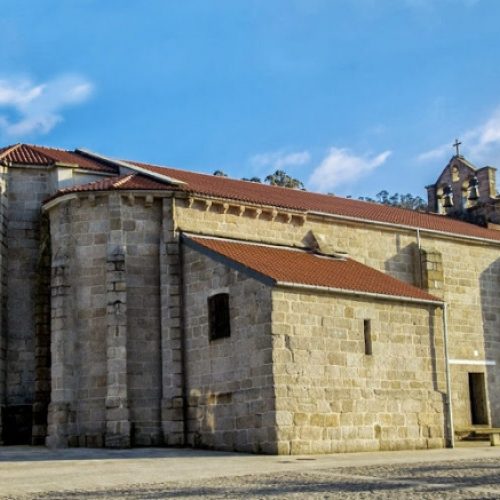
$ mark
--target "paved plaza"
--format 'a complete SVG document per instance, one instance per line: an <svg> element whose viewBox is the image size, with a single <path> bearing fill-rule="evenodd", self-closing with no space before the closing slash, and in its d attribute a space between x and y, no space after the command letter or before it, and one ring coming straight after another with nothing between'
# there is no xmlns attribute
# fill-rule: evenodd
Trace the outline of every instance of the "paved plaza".
<svg viewBox="0 0 500 500"><path fill-rule="evenodd" d="M0 498L23 499L29 498L52 499L102 499L211 498L334 498L361 499L365 498L412 499L442 498L465 499L500 499L500 448L475 443L467 446L461 445L453 450L410 451L306 456L263 456L181 449L92 450L88 449L49 450L39 447L0 447Z"/></svg>

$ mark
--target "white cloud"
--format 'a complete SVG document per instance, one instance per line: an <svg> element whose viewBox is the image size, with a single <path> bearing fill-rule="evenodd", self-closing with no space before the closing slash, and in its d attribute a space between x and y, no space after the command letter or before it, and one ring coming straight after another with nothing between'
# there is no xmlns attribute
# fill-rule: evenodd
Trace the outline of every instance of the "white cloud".
<svg viewBox="0 0 500 500"><path fill-rule="evenodd" d="M495 152L500 148L500 108L497 108L496 110L486 122L475 129L467 131L463 136L463 141L467 146L470 151L471 156L484 160L486 156Z"/></svg>
<svg viewBox="0 0 500 500"><path fill-rule="evenodd" d="M391 151L385 151L375 156L363 155L365 156L356 155L347 149L331 147L326 156L314 170L311 175L308 181L309 189L327 192L341 185L355 182L364 175L371 172L383 164L391 154Z"/></svg>
<svg viewBox="0 0 500 500"><path fill-rule="evenodd" d="M310 153L306 151L287 153L283 151L276 152L273 152L260 154L253 156L250 160L251 163L258 168L269 167L274 170L279 170L291 166L300 166L309 162L311 158Z"/></svg>
<svg viewBox="0 0 500 500"><path fill-rule="evenodd" d="M451 155L451 144L442 144L442 145L420 154L417 158L418 161L424 162L443 159L444 158Z"/></svg>
<svg viewBox="0 0 500 500"><path fill-rule="evenodd" d="M90 97L94 86L82 77L71 75L63 75L41 84L35 84L27 79L0 79L0 130L7 136L12 138L35 134L46 134L56 125L63 120L61 110L65 107L82 103Z"/></svg>
<svg viewBox="0 0 500 500"><path fill-rule="evenodd" d="M461 150L472 162L490 162L500 159L500 108L497 108L487 120L482 124L476 127L466 130L459 135L459 139L462 143ZM443 144L421 154L417 158L420 162L443 160L453 155L454 151L450 140L449 144Z"/></svg>

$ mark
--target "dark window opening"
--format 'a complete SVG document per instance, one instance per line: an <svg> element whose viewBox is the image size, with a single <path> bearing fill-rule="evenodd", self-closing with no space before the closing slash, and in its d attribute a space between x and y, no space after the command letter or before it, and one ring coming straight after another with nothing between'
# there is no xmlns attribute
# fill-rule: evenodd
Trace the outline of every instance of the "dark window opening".
<svg viewBox="0 0 500 500"><path fill-rule="evenodd" d="M488 425L488 419L486 397L485 378L484 373L468 373L469 381L469 393L470 397L471 419L472 425Z"/></svg>
<svg viewBox="0 0 500 500"><path fill-rule="evenodd" d="M364 335L364 339L365 355L372 355L372 343L371 324L371 320L366 318L363 322Z"/></svg>
<svg viewBox="0 0 500 500"><path fill-rule="evenodd" d="M230 324L229 301L229 294L225 293L219 293L208 298L209 324L209 336L210 340L228 337L230 336Z"/></svg>

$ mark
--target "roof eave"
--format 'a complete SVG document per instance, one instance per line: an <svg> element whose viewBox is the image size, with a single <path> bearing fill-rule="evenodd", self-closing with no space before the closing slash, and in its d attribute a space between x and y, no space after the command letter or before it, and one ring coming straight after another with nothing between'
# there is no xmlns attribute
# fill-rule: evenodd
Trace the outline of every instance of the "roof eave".
<svg viewBox="0 0 500 500"><path fill-rule="evenodd" d="M61 203L69 201L73 199L89 197L89 195L108 194L117 193L124 196L133 194L135 196L146 196L151 195L158 198L168 198L172 197L174 192L169 190L136 189L123 189L109 188L107 189L103 189L87 190L67 192L58 192L43 202L41 207L43 212L49 211L53 208Z"/></svg>
<svg viewBox="0 0 500 500"><path fill-rule="evenodd" d="M429 297L428 298L409 295L398 295L379 292L372 292L356 289L341 288L322 285L315 285L304 283L297 281L292 282L279 280L272 277L246 265L224 254L203 245L191 238L189 233L181 233L181 240L186 246L225 265L239 271L243 272L249 276L269 286L278 287L294 288L319 292L341 294L353 296L360 296L385 300L438 306L442 307L444 302L429 294L421 292ZM219 239L217 238L206 238L209 239ZM418 292L419 288L414 290Z"/></svg>
<svg viewBox="0 0 500 500"><path fill-rule="evenodd" d="M307 211L308 215L318 216L342 220L359 223L363 223L377 225L383 227L389 227L402 229L410 231L419 231L422 233L426 233L447 238L463 240L463 239L468 240L500 245L500 240L485 238L486 237L471 236L455 232L448 232L435 229L431 229L418 226L412 226L405 224L401 224L390 222L379 221L351 216L347 216L325 212L315 211Z"/></svg>
<svg viewBox="0 0 500 500"><path fill-rule="evenodd" d="M392 228L396 228L414 232L419 231L422 233L432 234L443 238L473 241L500 245L500 240L491 238L467 235L462 233L426 228L421 226L405 224L393 222L388 222L371 219L314 210L284 207L284 206L253 202L232 197L208 194L196 191L188 191L184 190L176 192L176 197L182 198L193 197L204 199L218 200L220 202L226 202L254 207L270 209L276 209L283 212L294 214L301 214L307 217L312 216L320 217L364 224L370 224L382 227ZM438 214L423 214L440 217Z"/></svg>
<svg viewBox="0 0 500 500"><path fill-rule="evenodd" d="M373 292L362 291L353 289L344 289L340 288L306 284L293 282L277 281L276 286L291 288L298 288L304 290L311 290L355 296L360 296L372 298L377 298L383 300L388 300L402 302L400 301L430 305L442 307L445 302L436 298L432 299L427 299L402 295L395 295Z"/></svg>

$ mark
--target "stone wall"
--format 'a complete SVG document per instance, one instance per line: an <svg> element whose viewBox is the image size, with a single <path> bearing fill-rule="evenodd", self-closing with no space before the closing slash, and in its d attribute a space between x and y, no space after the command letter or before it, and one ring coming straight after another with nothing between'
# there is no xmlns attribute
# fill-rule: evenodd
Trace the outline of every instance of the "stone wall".
<svg viewBox="0 0 500 500"><path fill-rule="evenodd" d="M7 316L6 312L7 308L7 231L8 199L6 191L8 173L6 167L0 166L0 445L4 444L3 431L3 423L6 416L6 395L7 373Z"/></svg>
<svg viewBox="0 0 500 500"><path fill-rule="evenodd" d="M276 288L273 293L273 361L276 397L276 419L278 430L278 452L283 454L322 453L443 447L444 443L445 414L443 405L445 390L441 313L435 311L433 306L411 305L386 301L352 299L334 295ZM364 320L371 321L372 354L365 354Z"/></svg>
<svg viewBox="0 0 500 500"><path fill-rule="evenodd" d="M49 194L49 177L46 170L32 168L25 169L9 168L6 187L8 205L2 208L8 213L3 222L7 236L6 247L6 263L3 267L6 271L6 287L3 291L3 298L6 302L6 317L4 323L7 333L6 371L7 375L5 401L6 407L4 436L6 443L31 443L32 408L35 388L35 328L36 288L39 256L41 203Z"/></svg>
<svg viewBox="0 0 500 500"><path fill-rule="evenodd" d="M84 174L73 174L73 168L48 169L44 167L2 167L0 175L1 192L0 197L0 254L2 311L0 345L0 442L10 443L39 444L44 442L46 433L48 396L50 392L50 351L50 313L49 309L50 279L50 245L47 240L49 228L42 226L41 203L59 188L60 174L69 174L71 181L70 186L103 178Z"/></svg>
<svg viewBox="0 0 500 500"><path fill-rule="evenodd" d="M444 299L448 304L449 344L449 358L456 363L451 366L453 400L455 423L457 427L470 425L471 419L469 392L467 373L486 372L489 383L490 423L495 426L500 426L500 387L498 383L500 376L500 303L498 299L500 283L500 261L497 249L471 245L459 245L448 242L433 242L443 255Z"/></svg>
<svg viewBox="0 0 500 500"><path fill-rule="evenodd" d="M304 247L307 243L309 231L321 233L336 249L347 252L356 260L406 282L415 283L415 261L414 256L417 239L417 231L407 231L373 225L330 220L324 218L311 216L306 219L300 214L281 212L274 214L270 211L259 213L257 208L242 210L236 205L229 205L227 210L222 205L213 203L209 207L202 201L196 201L190 205L188 201L178 200L176 208L176 224L182 231L225 237L247 239L251 241Z"/></svg>
<svg viewBox="0 0 500 500"><path fill-rule="evenodd" d="M127 287L127 353L128 393L130 409L130 419L133 424L133 444L145 446L161 444L161 423L160 406L161 396L160 291L159 252L161 225L161 200L157 200L148 207L144 199L138 199L132 203L123 203L122 214L124 237L126 248L125 279Z"/></svg>
<svg viewBox="0 0 500 500"><path fill-rule="evenodd" d="M162 394L161 407L161 414L163 438L165 444L177 446L186 444L186 410L184 358L183 327L183 285L181 269L181 257L179 236L175 223L175 204L172 198L163 198L162 203L162 222L160 246L160 264L159 268L160 278L161 314L161 356L162 360L161 375Z"/></svg>
<svg viewBox="0 0 500 500"><path fill-rule="evenodd" d="M277 289L272 291L271 327L265 314L271 297L268 287L188 247L184 258L186 329L187 392L189 401L189 445L229 450L274 452L282 454L321 453L370 450L443 447L445 435L445 381L441 310L431 306L346 298L329 294ZM222 291L230 293L231 337L209 341L207 297ZM363 323L366 318L371 321L373 355L365 355ZM264 415L262 405L269 394L274 395L275 405L270 402ZM256 379L256 369L262 374L268 386ZM261 405L247 414L249 403ZM266 422L267 429L258 428Z"/></svg>
<svg viewBox="0 0 500 500"><path fill-rule="evenodd" d="M188 407L188 443L193 446L238 451L276 453L275 419L271 345L271 288L194 250L186 248L184 255L186 372ZM210 295L223 291L229 293L231 332L230 338L209 340L207 299Z"/></svg>
<svg viewBox="0 0 500 500"><path fill-rule="evenodd" d="M452 370L455 416L459 425L470 423L468 388L464 383L465 378L454 373L465 370L486 372L488 377L488 391L492 424L500 426L500 338L498 334L500 330L500 247L493 243L468 240L451 239L421 231L422 258L418 258L418 239L416 230L388 227L309 216L304 220L299 214L275 213L261 209L241 209L236 205L208 204L203 201L178 200L176 210L176 223L180 229L197 233L247 239L260 242L303 246L310 231L321 233L339 250L345 251L356 260L408 283L428 285L429 292L443 298L449 305L449 333L450 359L473 360L473 365L453 365Z"/></svg>
<svg viewBox="0 0 500 500"><path fill-rule="evenodd" d="M48 444L55 446L102 444L105 431L105 400L107 384L106 373L106 316L107 312L106 281L106 262L108 233L110 229L107 198L101 197L92 202L75 200L63 203L50 212L52 255L52 337L51 341L52 361L52 390L49 411Z"/></svg>
<svg viewBox="0 0 500 500"><path fill-rule="evenodd" d="M427 308L370 303L321 296L311 305L306 294L299 294L305 309L298 324L282 322L279 293L275 291L272 344L270 344L269 288L190 249L185 250L185 274L180 276L179 230L272 243L305 246L310 231L322 233L337 249L346 251L357 260L409 283L420 284L449 303L448 313L454 413L456 426L470 425L468 373L484 372L487 377L492 425L500 425L500 392L498 388L500 357L499 250L495 245L442 238L421 233L422 254L419 258L416 231L347 222L212 203L103 192L60 204L50 210L53 252L52 269L52 398L49 426L52 444L125 446L131 444L184 444L184 416L187 412L188 444L215 448L288 453L337 451L436 446L443 444L442 375L441 313L434 318ZM337 361L320 365L324 373L343 372L340 389L360 404L356 412L341 409L326 426L326 388L333 380L301 368L324 410L295 411L292 396L282 399L285 388L275 370L277 398L283 405L275 415L271 348L275 349L275 368L296 373L294 390L301 394L296 361L288 359L292 351L314 372L318 352L306 355L313 329L319 337L321 332L341 332ZM207 293L227 286L231 293L232 338L208 341ZM349 337L358 335L362 318L350 310L368 314L391 355L391 374L383 372L375 358L377 343L368 368L357 350L360 342ZM415 374L415 378L398 377L397 354L410 335L414 357L402 373ZM435 389L427 390L429 350L435 349ZM400 396L405 380L414 383L408 389L419 405L417 409ZM380 375L380 387L368 388L368 375ZM423 344L424 328L429 333L429 324L435 343ZM245 292L261 305L260 311L250 307ZM182 349L183 310L186 329L186 350ZM425 390L430 394L430 408L423 404ZM284 330L295 324L297 336ZM393 397L397 403L389 410L388 400ZM373 404L377 412L360 407ZM293 292L285 301L294 305ZM282 433L276 438L275 423ZM182 305L183 279L186 292ZM188 371L181 372L184 360Z"/></svg>
<svg viewBox="0 0 500 500"><path fill-rule="evenodd" d="M51 253L49 220L47 214L42 214L40 229L40 242L37 266L37 277L35 287L35 377L32 419L32 434L31 445L44 445L47 433L47 426L48 404L50 403L51 357L50 353L51 323Z"/></svg>
<svg viewBox="0 0 500 500"><path fill-rule="evenodd" d="M63 202L50 210L52 241L52 394L49 415L49 433L48 444L58 446L108 446L153 445L161 443L160 407L161 389L159 251L161 216L161 201L110 194Z"/></svg>

